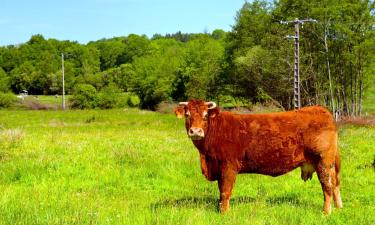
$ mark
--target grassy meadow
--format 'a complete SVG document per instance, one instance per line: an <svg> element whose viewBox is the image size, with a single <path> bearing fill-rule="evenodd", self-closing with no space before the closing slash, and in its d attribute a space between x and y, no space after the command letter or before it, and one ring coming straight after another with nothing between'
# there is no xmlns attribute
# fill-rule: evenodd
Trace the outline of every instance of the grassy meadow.
<svg viewBox="0 0 375 225"><path fill-rule="evenodd" d="M277 178L253 174L240 175L236 181L230 211L224 215L219 214L217 210L218 193L217 182L207 182L200 171L198 153L186 135L182 120L177 120L173 115L130 109L125 110L47 111L13 110L0 110L0 224L194 224L375 224L375 172L372 166L375 156L375 127L362 127L346 126L340 128L340 145L342 161L342 195L344 206L342 210L334 209L330 216L324 216L322 212L323 196L316 174L306 183L301 180L299 169Z"/></svg>

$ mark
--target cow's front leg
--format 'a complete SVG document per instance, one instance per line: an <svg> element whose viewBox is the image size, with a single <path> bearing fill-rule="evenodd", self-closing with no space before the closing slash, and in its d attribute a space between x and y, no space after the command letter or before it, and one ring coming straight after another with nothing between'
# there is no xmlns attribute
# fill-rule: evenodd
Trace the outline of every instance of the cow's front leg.
<svg viewBox="0 0 375 225"><path fill-rule="evenodd" d="M222 213L226 212L229 208L229 202L233 187L235 182L236 176L238 172L234 169L229 166L230 165L226 165L222 168L221 173L221 175L218 181L218 182L220 193L219 209L221 213Z"/></svg>
<svg viewBox="0 0 375 225"><path fill-rule="evenodd" d="M209 180L210 180L209 177L209 175L207 165L206 159L204 154L200 153L200 157L201 169L203 175Z"/></svg>

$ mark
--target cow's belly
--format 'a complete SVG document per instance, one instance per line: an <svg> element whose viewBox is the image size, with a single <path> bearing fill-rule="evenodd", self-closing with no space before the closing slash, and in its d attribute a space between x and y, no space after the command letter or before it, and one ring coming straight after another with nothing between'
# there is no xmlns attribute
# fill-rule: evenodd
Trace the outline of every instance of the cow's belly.
<svg viewBox="0 0 375 225"><path fill-rule="evenodd" d="M265 150L257 152L252 151L245 153L245 158L241 162L241 166L240 173L255 173L273 176L278 176L286 173L300 166L305 160L302 149L297 148L283 149L275 149Z"/></svg>
<svg viewBox="0 0 375 225"><path fill-rule="evenodd" d="M242 168L241 169L239 172L240 173L253 173L267 175L273 176L277 176L285 174L293 170L298 167L299 164L282 165L282 166L276 164L274 165L259 165L254 166L254 164L253 164Z"/></svg>

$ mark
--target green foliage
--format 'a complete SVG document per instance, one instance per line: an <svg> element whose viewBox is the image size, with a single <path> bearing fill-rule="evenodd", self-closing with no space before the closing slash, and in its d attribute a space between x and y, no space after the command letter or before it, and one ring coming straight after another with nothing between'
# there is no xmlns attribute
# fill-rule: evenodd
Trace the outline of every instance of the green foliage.
<svg viewBox="0 0 375 225"><path fill-rule="evenodd" d="M110 84L114 84L120 89L127 91L129 88L131 78L134 77L134 72L133 65L131 64L123 64L118 67L113 68L97 73L94 75L86 79L88 83L94 86L98 89L100 89Z"/></svg>
<svg viewBox="0 0 375 225"><path fill-rule="evenodd" d="M184 81L185 88L185 95L189 98L198 98L202 99L209 98L213 98L217 93L217 88L221 88L217 84L218 78L221 72L221 65L224 58L224 49L221 43L212 39L207 35L201 35L194 38L194 39L187 43L187 49L184 58L183 64L181 68L181 77L179 81ZM177 89L176 91L181 91Z"/></svg>
<svg viewBox="0 0 375 225"><path fill-rule="evenodd" d="M134 71L134 75L130 82L131 86L130 90L136 93L140 99L140 106L143 108L155 109L157 104L165 100L169 100L172 92L173 82L175 79L175 74L181 63L181 50L179 43L173 40L165 40L162 39L154 41L158 44L154 47L152 55L136 58L133 63Z"/></svg>
<svg viewBox="0 0 375 225"><path fill-rule="evenodd" d="M118 59L124 51L125 46L124 45L121 40L106 41L104 40L100 41L96 44L92 44L100 51L100 67L102 71L111 68L112 68L119 64L117 64Z"/></svg>
<svg viewBox="0 0 375 225"><path fill-rule="evenodd" d="M300 70L302 105L320 104L328 106L333 110L339 110L346 114L356 115L360 113L364 91L373 77L374 66L373 62L375 37L373 28L374 24L374 3L370 1L306 1L287 0L278 1L271 5L266 1L255 1L251 3L246 2L237 14L236 21L232 31L227 35L226 56L228 64L226 72L229 76L228 82L233 84L232 95L257 101L256 92L257 88L261 88L271 97L279 102L286 108L292 108L291 102L293 78L293 44L283 37L295 33L293 24L286 25L277 23L280 21L309 18L317 19L319 23L307 23L300 27Z"/></svg>
<svg viewBox="0 0 375 225"><path fill-rule="evenodd" d="M112 84L110 84L110 85L102 89L97 95L97 107L101 109L108 109L120 107L125 106L127 103L127 96L122 94L122 92L116 85Z"/></svg>
<svg viewBox="0 0 375 225"><path fill-rule="evenodd" d="M135 107L139 106L140 102L140 100L138 96L137 95L129 94L126 102L129 107Z"/></svg>
<svg viewBox="0 0 375 225"><path fill-rule="evenodd" d="M17 100L16 96L12 93L8 93L0 92L0 108L7 108L13 105Z"/></svg>
<svg viewBox="0 0 375 225"><path fill-rule="evenodd" d="M95 87L89 84L78 84L75 88L73 94L69 100L72 108L83 109L91 109L95 108L106 109L118 108L128 106L133 106L131 107L137 106L137 100L129 94L125 93L114 84L112 83L107 86L103 87L99 92L95 89Z"/></svg>
<svg viewBox="0 0 375 225"><path fill-rule="evenodd" d="M9 82L9 78L8 76L2 68L0 66L0 92L8 92L10 90L9 85L10 87Z"/></svg>
<svg viewBox="0 0 375 225"><path fill-rule="evenodd" d="M211 36L213 39L218 40L224 40L226 37L226 32L224 30L220 29L216 29L212 32Z"/></svg>
<svg viewBox="0 0 375 225"><path fill-rule="evenodd" d="M120 62L121 64L126 63L131 63L135 58L144 56L150 54L152 50L150 40L146 37L148 36L141 36L133 34L132 34L125 38L124 42L125 44L125 48L124 55L120 58Z"/></svg>
<svg viewBox="0 0 375 225"><path fill-rule="evenodd" d="M86 84L78 84L74 89L72 96L70 99L71 106L72 108L85 109L91 109L96 107L97 105L97 90L92 85Z"/></svg>
<svg viewBox="0 0 375 225"><path fill-rule="evenodd" d="M24 89L28 90L30 94L52 94L61 93L62 86L61 81L61 53L63 52L65 56L65 88L68 93L76 83L81 81L86 82L85 78L91 76L99 71L99 54L97 49L89 46L84 46L75 42L63 41L58 41L53 39L45 40L42 35L33 35L27 43L22 44L18 46L10 46L0 49L0 67L2 67L9 77L9 87L15 94Z"/></svg>
<svg viewBox="0 0 375 225"><path fill-rule="evenodd" d="M109 39L104 39L94 42L90 43L87 45L95 48L99 50L100 56L100 67L102 71L107 70L111 68L117 67L123 64L130 63L137 57L141 57L150 53L150 40L146 36L142 36L131 34L127 37L121 37Z"/></svg>

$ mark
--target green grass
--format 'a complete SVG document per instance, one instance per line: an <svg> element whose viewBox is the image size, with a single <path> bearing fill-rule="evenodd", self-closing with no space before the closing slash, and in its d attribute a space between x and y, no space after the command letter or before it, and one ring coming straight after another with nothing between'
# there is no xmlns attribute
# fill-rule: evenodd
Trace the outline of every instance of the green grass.
<svg viewBox="0 0 375 225"><path fill-rule="evenodd" d="M340 129L340 145L342 161L342 195L344 206L342 210L334 209L330 216L323 216L322 211L323 197L320 185L315 174L311 181L305 183L300 178L300 169L276 178L253 174L240 175L236 181L230 211L223 216L217 212L218 187L216 182L207 182L200 172L198 152L186 136L182 120L176 120L174 116L132 109L127 110L55 111L0 111L0 224L253 224L375 224L375 172L371 165L375 156L375 128L346 126Z"/></svg>
<svg viewBox="0 0 375 225"><path fill-rule="evenodd" d="M52 95L38 95L37 97L38 101L42 104L47 104L56 105L60 106L62 103L62 95L56 95L58 96ZM66 95L65 98L66 103L68 103L70 98L71 98L71 95ZM28 96L29 99L32 96Z"/></svg>

